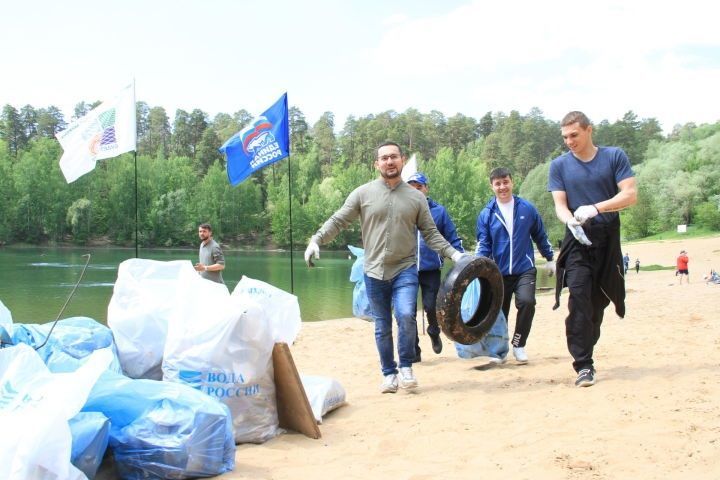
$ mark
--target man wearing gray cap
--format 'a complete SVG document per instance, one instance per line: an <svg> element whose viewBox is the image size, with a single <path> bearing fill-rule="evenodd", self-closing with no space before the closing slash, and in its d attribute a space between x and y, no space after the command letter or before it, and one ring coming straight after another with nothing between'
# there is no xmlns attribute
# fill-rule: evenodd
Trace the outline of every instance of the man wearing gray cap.
<svg viewBox="0 0 720 480"><path fill-rule="evenodd" d="M431 340L433 351L438 355L442 350L442 342L440 338L440 330L436 316L436 299L441 283L441 271L444 261L443 257L430 248L418 231L417 265L423 308L427 316L428 322L427 332ZM419 172L410 176L407 181L408 184L426 196L431 215L440 233L457 251L464 252L462 242L457 233L456 228L445 207L429 197L429 181L426 175ZM418 336L416 342L416 362L421 360L421 350Z"/></svg>

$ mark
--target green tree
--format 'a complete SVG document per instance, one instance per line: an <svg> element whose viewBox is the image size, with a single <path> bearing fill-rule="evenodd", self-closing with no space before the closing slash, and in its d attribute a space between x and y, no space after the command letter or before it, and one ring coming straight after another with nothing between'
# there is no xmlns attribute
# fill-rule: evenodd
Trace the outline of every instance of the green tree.
<svg viewBox="0 0 720 480"><path fill-rule="evenodd" d="M28 141L34 138L38 134L37 128L38 118L37 112L33 106L28 104L21 108L20 113L19 111L20 120L25 130L25 137Z"/></svg>
<svg viewBox="0 0 720 480"><path fill-rule="evenodd" d="M66 220L73 238L74 242L81 244L85 244L91 233L91 223L92 217L91 208L92 206L91 201L86 198L81 198L74 201L67 210Z"/></svg>
<svg viewBox="0 0 720 480"><path fill-rule="evenodd" d="M190 158L193 156L192 141L193 134L190 125L190 117L188 113L182 109L178 109L176 112L172 130L171 145L172 154L178 156L184 156Z"/></svg>
<svg viewBox="0 0 720 480"><path fill-rule="evenodd" d="M309 148L309 127L304 115L300 109L294 106L289 108L288 117L289 115L289 122L291 146L291 152L302 154L307 152Z"/></svg>
<svg viewBox="0 0 720 480"><path fill-rule="evenodd" d="M542 219L551 244L556 245L565 236L565 225L557 219L552 194L547 189L550 162L546 162L534 167L527 175L517 193L535 205Z"/></svg>
<svg viewBox="0 0 720 480"><path fill-rule="evenodd" d="M13 179L12 164L4 141L0 139L0 205L3 205L0 209L0 245L10 242L14 236L13 227L16 223L15 218L15 212L17 207L16 200L17 197Z"/></svg>
<svg viewBox="0 0 720 480"><path fill-rule="evenodd" d="M4 140L9 153L11 154L13 158L17 159L20 151L27 145L27 141L26 130L19 113L12 105L6 104L3 109L0 119L0 139Z"/></svg>
<svg viewBox="0 0 720 480"><path fill-rule="evenodd" d="M37 111L37 131L38 135L49 138L54 138L55 134L65 129L67 124L61 111L56 106L51 106L47 108L42 108Z"/></svg>
<svg viewBox="0 0 720 480"><path fill-rule="evenodd" d="M324 172L329 173L331 167L337 155L336 148L336 140L334 132L334 116L332 112L325 112L313 126L312 132L315 144L317 148L318 158L322 167Z"/></svg>

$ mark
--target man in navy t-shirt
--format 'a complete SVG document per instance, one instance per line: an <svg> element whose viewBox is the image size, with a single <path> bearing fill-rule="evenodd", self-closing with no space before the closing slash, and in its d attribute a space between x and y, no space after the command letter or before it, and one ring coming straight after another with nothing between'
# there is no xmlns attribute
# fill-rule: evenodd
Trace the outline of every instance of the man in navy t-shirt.
<svg viewBox="0 0 720 480"><path fill-rule="evenodd" d="M553 197L557 217L568 226L557 262L556 309L559 305L559 293L565 285L569 288L568 315L566 319L566 332L568 348L574 360L573 367L577 373L576 386L583 387L594 385L595 380L593 349L599 338L604 309L613 301L618 316L623 317L625 312L624 300L625 296L622 253L620 247L620 230L619 211L637 202L635 177L626 154L619 147L599 147L594 145L592 138L592 126L587 116L581 112L576 111L566 114L561 123L561 134L569 151L553 160L550 166L548 188Z"/></svg>

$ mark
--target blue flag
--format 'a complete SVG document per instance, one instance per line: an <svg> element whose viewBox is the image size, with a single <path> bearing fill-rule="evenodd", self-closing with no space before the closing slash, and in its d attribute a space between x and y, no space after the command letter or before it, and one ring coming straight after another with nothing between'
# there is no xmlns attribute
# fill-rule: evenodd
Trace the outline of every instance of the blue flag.
<svg viewBox="0 0 720 480"><path fill-rule="evenodd" d="M289 126L287 100L287 93L284 93L275 103L247 126L235 134L220 147L219 151L225 154L227 158L227 172L230 183L234 186L242 182L253 173L288 156L290 143L289 136Z"/></svg>

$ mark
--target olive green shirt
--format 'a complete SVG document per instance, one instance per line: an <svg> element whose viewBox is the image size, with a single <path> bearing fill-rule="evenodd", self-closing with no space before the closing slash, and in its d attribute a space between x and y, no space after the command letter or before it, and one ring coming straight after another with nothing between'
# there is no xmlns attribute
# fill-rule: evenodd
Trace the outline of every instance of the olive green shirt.
<svg viewBox="0 0 720 480"><path fill-rule="evenodd" d="M411 187L406 182L400 182L393 189L381 178L357 187L347 198L343 206L328 219L312 238L318 245L330 243L341 230L348 227L356 218L360 217L361 229L365 251L364 258L364 271L369 277L381 280L390 280L402 271L415 264L417 243L416 232L420 231L429 247L443 256L450 258L457 250L450 245L438 231L430 213L425 195Z"/></svg>

